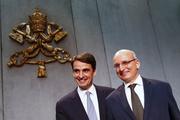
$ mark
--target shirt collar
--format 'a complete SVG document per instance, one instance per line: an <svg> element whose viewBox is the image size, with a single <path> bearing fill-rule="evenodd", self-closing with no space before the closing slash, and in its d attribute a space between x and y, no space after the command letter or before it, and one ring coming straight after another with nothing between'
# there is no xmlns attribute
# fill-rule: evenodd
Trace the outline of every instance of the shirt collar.
<svg viewBox="0 0 180 120"><path fill-rule="evenodd" d="M143 86L143 83L142 78L139 74L138 76L132 84L136 84L140 86ZM124 85L126 88L131 84L129 83L125 83L124 81Z"/></svg>
<svg viewBox="0 0 180 120"><path fill-rule="evenodd" d="M95 94L96 90L95 92L95 86L92 84L90 88L86 90L82 90L78 85L78 88L77 89L78 93L86 94L87 90L88 91L92 94Z"/></svg>

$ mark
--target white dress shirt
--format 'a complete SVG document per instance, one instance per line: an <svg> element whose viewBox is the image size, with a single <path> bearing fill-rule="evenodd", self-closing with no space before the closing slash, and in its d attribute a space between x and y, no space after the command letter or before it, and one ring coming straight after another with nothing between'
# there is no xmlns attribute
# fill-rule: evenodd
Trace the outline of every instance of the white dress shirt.
<svg viewBox="0 0 180 120"><path fill-rule="evenodd" d="M144 109L144 88L142 78L139 74L137 78L132 84L136 84L136 88L135 86L134 90L138 96L140 100L143 107ZM126 85L124 82L125 88L125 92L127 100L132 110L131 94L131 91L129 87L127 87L131 84L127 83Z"/></svg>
<svg viewBox="0 0 180 120"><path fill-rule="evenodd" d="M78 87L77 91L79 95L84 108L87 114L87 97L86 93L88 90L91 94L90 95L90 97L94 105L96 113L98 120L100 120L99 106L98 102L97 93L94 85L93 85L87 90L82 90L82 89Z"/></svg>

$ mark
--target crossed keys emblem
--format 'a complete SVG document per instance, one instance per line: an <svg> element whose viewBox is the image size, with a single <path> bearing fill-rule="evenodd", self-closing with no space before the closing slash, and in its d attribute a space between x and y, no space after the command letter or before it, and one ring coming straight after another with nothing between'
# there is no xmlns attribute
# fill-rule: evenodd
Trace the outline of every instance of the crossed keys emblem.
<svg viewBox="0 0 180 120"><path fill-rule="evenodd" d="M39 9L35 9L35 11L30 17L29 15L29 19L27 23L22 23L14 27L9 35L10 38L18 43L22 45L26 42L26 43L30 45L26 48L20 51L16 52L10 56L10 59L7 66L11 67L15 66L16 67L20 67L26 64L38 65L38 69L37 76L41 78L43 77L47 77L47 74L45 64L51 63L57 61L62 64L68 62L72 60L69 53L62 48L57 47L53 47L52 42L58 43L60 41L67 36L67 32L63 32L63 28L52 22L48 22L47 20L47 16L42 13ZM37 58L35 57L40 56Z"/></svg>

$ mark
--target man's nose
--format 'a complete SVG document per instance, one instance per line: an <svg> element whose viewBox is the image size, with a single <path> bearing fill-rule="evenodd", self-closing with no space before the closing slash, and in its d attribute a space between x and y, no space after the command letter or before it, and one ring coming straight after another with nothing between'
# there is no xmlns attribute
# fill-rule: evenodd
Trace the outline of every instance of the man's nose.
<svg viewBox="0 0 180 120"><path fill-rule="evenodd" d="M125 69L125 66L122 64L119 65L119 70L122 71Z"/></svg>
<svg viewBox="0 0 180 120"><path fill-rule="evenodd" d="M84 75L82 71L79 73L79 77L82 78L83 78Z"/></svg>

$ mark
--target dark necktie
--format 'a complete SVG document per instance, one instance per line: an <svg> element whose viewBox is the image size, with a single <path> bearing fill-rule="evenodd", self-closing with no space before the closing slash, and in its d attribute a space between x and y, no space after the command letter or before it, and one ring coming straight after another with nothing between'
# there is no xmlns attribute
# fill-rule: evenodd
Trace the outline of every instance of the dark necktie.
<svg viewBox="0 0 180 120"><path fill-rule="evenodd" d="M129 87L131 90L131 94L132 106L134 114L136 118L136 120L143 120L143 109L142 105L138 96L134 90L134 89L136 85L137 84L131 84L133 85L129 85Z"/></svg>
<svg viewBox="0 0 180 120"><path fill-rule="evenodd" d="M95 108L91 99L90 96L91 93L88 91L86 92L87 98L87 112L89 119L90 120L97 120L97 116L96 113Z"/></svg>

